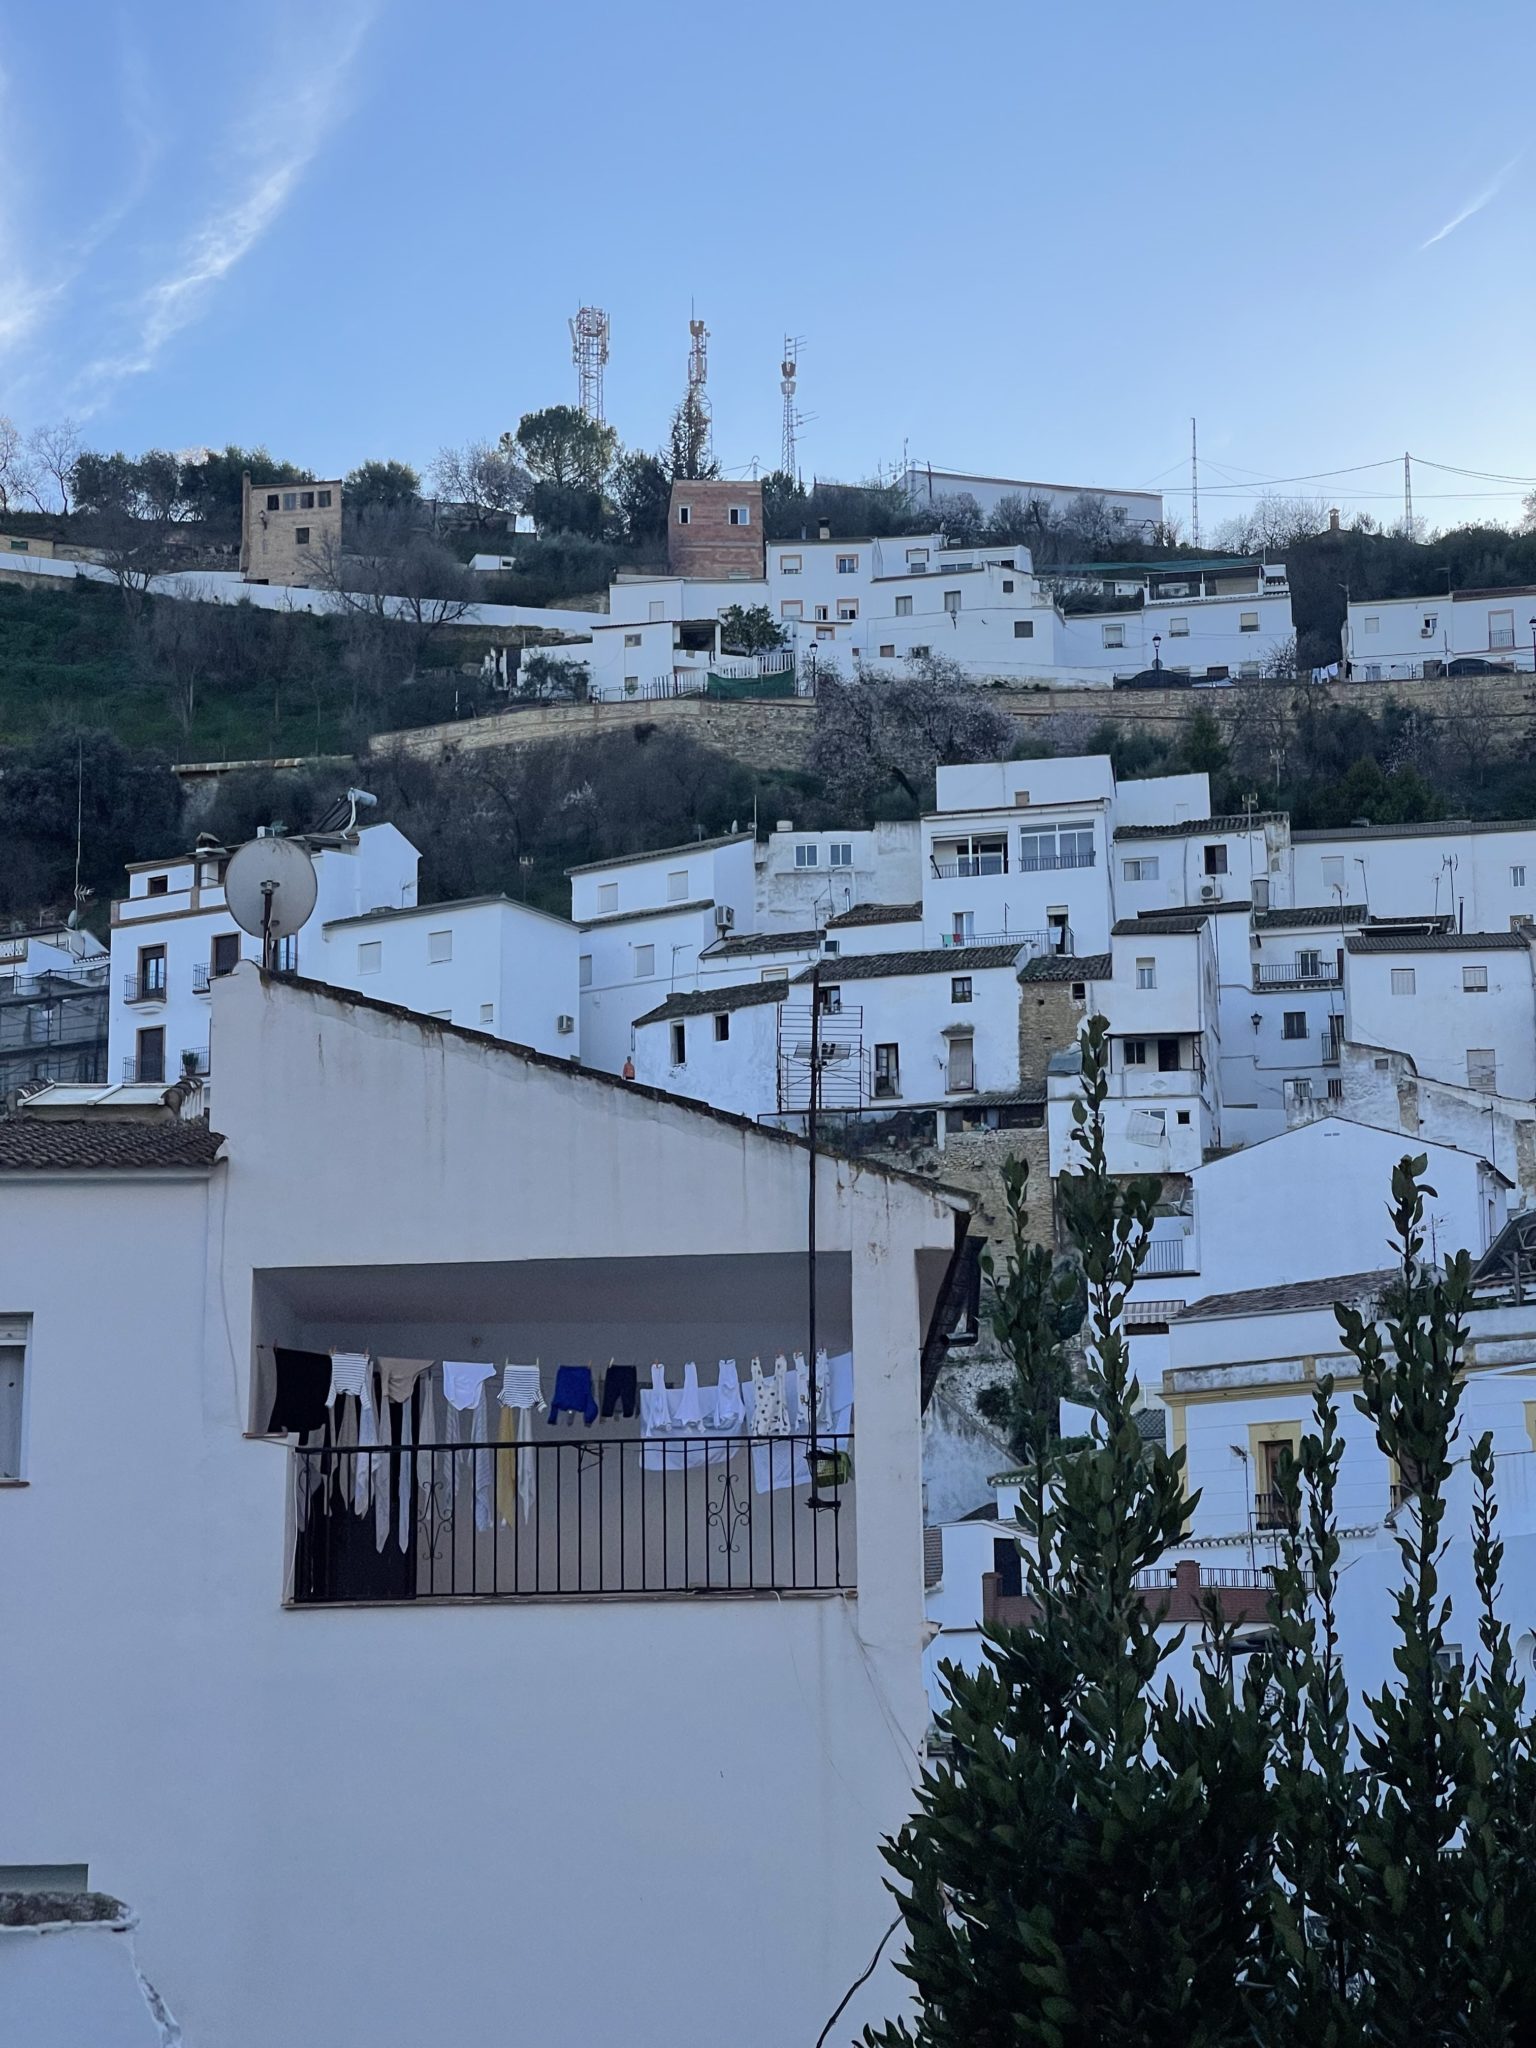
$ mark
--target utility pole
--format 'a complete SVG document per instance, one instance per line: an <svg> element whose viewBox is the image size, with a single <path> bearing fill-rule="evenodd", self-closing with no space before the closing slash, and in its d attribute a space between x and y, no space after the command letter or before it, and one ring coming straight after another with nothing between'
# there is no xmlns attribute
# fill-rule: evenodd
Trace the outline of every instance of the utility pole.
<svg viewBox="0 0 1536 2048"><path fill-rule="evenodd" d="M1198 548L1201 542L1198 482L1197 420L1191 416L1191 479L1192 505L1191 510L1192 544Z"/></svg>
<svg viewBox="0 0 1536 2048"><path fill-rule="evenodd" d="M1411 465L1411 455L1405 451L1404 460L1404 536L1411 540L1414 536L1414 520L1412 498Z"/></svg>

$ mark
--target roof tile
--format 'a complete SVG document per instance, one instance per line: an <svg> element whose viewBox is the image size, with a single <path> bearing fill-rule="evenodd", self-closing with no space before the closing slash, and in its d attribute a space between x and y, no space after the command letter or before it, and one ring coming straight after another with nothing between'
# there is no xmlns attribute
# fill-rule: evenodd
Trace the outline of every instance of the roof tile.
<svg viewBox="0 0 1536 2048"><path fill-rule="evenodd" d="M874 903L855 905L829 919L827 923L827 930L894 923L919 922L922 916L922 904L918 903L878 904Z"/></svg>
<svg viewBox="0 0 1536 2048"><path fill-rule="evenodd" d="M0 1120L0 1171L198 1169L212 1165L224 1140L201 1119L142 1120L98 1114L69 1119L22 1115Z"/></svg>

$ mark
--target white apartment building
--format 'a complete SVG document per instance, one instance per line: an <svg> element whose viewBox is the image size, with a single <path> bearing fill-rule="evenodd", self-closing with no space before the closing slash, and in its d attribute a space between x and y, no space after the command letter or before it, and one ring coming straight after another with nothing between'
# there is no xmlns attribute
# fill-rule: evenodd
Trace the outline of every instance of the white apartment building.
<svg viewBox="0 0 1536 2048"><path fill-rule="evenodd" d="M1378 919L1444 917L1466 930L1503 930L1536 917L1536 821L1450 819L1407 824L1292 831L1289 852L1292 901L1323 905L1354 901Z"/></svg>
<svg viewBox="0 0 1536 2048"><path fill-rule="evenodd" d="M725 2011L743 2048L812 2040L875 1951L891 1917L879 1844L909 1813L924 1737L920 1442L920 1359L965 1218L960 1199L895 1171L823 1157L817 1167L818 1323L851 1462L823 1461L817 1511L801 1478L804 1433L756 1444L724 1429L647 1452L638 1417L554 1422L545 1411L461 1454L444 1435L444 1358L461 1381L502 1387L511 1360L552 1400L559 1365L659 1360L675 1393L692 1359L713 1398L718 1359L767 1359L804 1341L807 1154L793 1139L346 992L262 977L248 962L214 986L220 1121L14 1118L0 1124L0 1392L17 1469L0 1488L0 1630L16 1680L0 1688L0 1740L25 1765L6 1793L6 1855L34 1867L74 1866L141 1914L136 1957L190 2043L471 2041L514 2033L548 2048L632 2039L640 2011L681 2041L712 2038ZM384 1448L356 1450L332 1352L396 1362L406 1392L383 1402ZM887 1959L842 2015L850 2033L900 2007L901 1982ZM725 1901L729 1933L678 1959L679 1913L695 1900ZM578 1925L598 1943L600 1968L570 1949ZM349 1957L336 1942L341 1922L366 1930Z"/></svg>
<svg viewBox="0 0 1536 2048"><path fill-rule="evenodd" d="M778 820L771 835L757 846L756 859L757 922L764 931L779 925L803 928L829 925L863 905L883 911L892 903L913 901L919 896L922 858L919 825L914 821L881 822L869 829L797 831L792 820Z"/></svg>
<svg viewBox="0 0 1536 2048"><path fill-rule="evenodd" d="M1452 591L1440 597L1373 600L1347 603L1343 653L1347 673L1357 680L1380 681L1450 673L1471 674L1530 670L1536 660L1536 586Z"/></svg>

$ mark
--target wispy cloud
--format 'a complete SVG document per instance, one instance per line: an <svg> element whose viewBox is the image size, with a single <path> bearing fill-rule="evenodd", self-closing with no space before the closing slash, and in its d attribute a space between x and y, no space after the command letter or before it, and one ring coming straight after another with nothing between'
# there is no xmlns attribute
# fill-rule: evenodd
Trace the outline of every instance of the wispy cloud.
<svg viewBox="0 0 1536 2048"><path fill-rule="evenodd" d="M1522 150L1513 157L1473 199L1420 245L1421 252L1446 238L1467 221L1489 205L1498 194L1524 157Z"/></svg>
<svg viewBox="0 0 1536 2048"><path fill-rule="evenodd" d="M290 51L279 75L257 96L240 125L231 151L237 170L220 199L181 242L168 266L132 300L124 318L128 332L117 347L102 354L82 369L73 394L74 410L85 415L99 408L123 380L151 371L172 339L204 314L217 288L274 226L346 110L346 86L371 21L372 6L363 4L351 9L324 53L312 58L296 80Z"/></svg>

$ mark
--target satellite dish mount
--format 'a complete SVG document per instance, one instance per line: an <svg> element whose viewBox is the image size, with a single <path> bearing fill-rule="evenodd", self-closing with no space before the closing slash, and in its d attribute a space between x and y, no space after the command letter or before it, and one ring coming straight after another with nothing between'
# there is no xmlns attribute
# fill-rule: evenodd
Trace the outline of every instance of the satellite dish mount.
<svg viewBox="0 0 1536 2048"><path fill-rule="evenodd" d="M299 931L313 913L318 895L317 877L309 853L301 842L268 834L243 845L230 860L224 882L227 907L239 927L261 940L263 969L270 973L276 969L279 942Z"/></svg>

